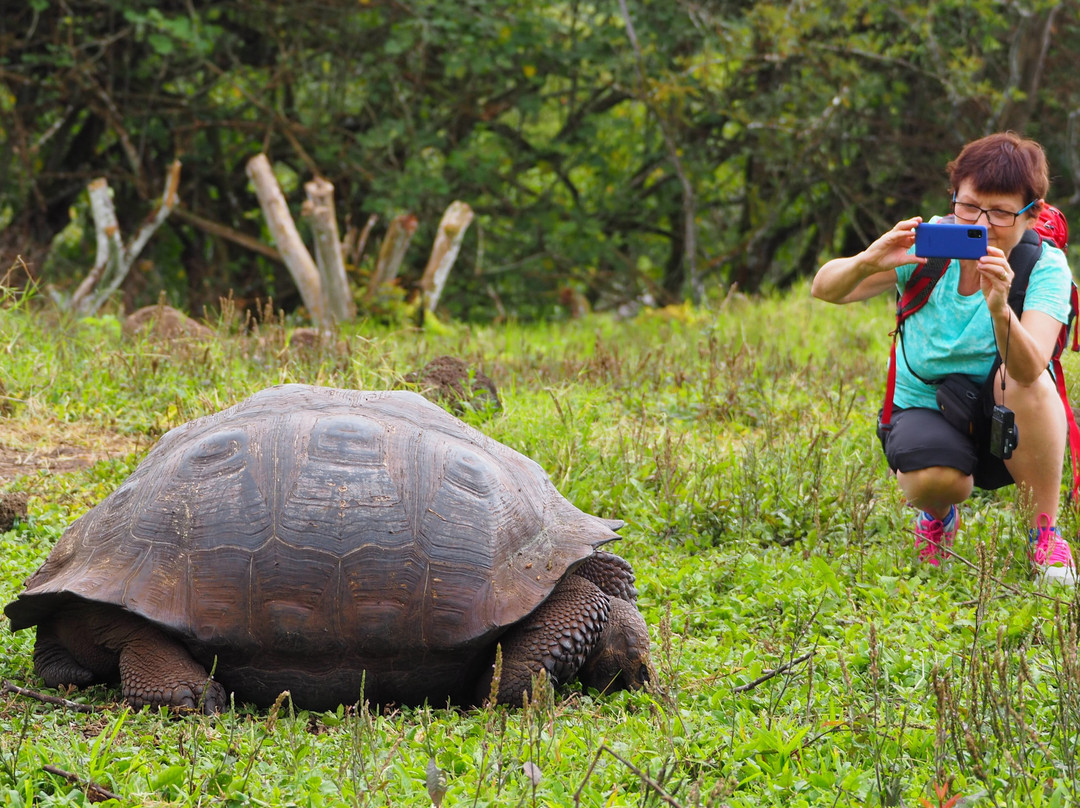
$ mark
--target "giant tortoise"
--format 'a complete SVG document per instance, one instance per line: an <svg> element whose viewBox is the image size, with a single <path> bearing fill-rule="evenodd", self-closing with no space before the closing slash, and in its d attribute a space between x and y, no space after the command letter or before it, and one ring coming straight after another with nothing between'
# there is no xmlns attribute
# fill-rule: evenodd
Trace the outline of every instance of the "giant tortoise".
<svg viewBox="0 0 1080 808"><path fill-rule="evenodd" d="M4 608L14 631L37 624L34 668L48 686L118 681L129 704L217 710L226 708L230 691L238 701L267 705L287 689L298 706L319 710L356 702L481 704L492 685L497 646L502 646L498 702L519 704L541 671L556 684L574 678L600 690L641 687L650 677L649 640L629 564L599 547L617 538L618 523L584 513L561 496L537 463L486 436L412 392L368 392L285 384L262 391L230 408L169 431L118 489L70 526L21 594Z"/></svg>

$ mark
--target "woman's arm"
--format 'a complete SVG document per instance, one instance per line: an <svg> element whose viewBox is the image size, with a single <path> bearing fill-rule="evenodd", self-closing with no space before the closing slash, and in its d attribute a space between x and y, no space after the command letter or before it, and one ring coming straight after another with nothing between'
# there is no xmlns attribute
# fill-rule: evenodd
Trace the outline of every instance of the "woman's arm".
<svg viewBox="0 0 1080 808"><path fill-rule="evenodd" d="M995 335L999 353L1004 359L1007 372L1011 378L1024 385L1032 383L1048 368L1062 324L1046 313L1033 309L1024 311L1019 318L1007 305L1001 314L992 314Z"/></svg>
<svg viewBox="0 0 1080 808"><path fill-rule="evenodd" d="M829 260L819 269L813 281L811 292L814 297L826 301L840 304L867 299L896 286L896 268L914 261L909 251L915 240L915 229L922 220L919 216L900 222L857 255Z"/></svg>
<svg viewBox="0 0 1080 808"><path fill-rule="evenodd" d="M1003 357L1010 377L1022 384L1031 384L1045 371L1051 359L1062 324L1049 314L1035 309L1026 309L1018 318L1008 304L1007 299L1014 275L1005 255L999 248L990 246L987 256L979 260L977 267L980 283L993 323L999 354Z"/></svg>

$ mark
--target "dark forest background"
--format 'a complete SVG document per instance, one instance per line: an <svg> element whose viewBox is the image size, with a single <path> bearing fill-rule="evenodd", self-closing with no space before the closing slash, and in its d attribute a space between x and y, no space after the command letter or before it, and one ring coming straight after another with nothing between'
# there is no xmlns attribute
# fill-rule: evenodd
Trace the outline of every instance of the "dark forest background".
<svg viewBox="0 0 1080 808"><path fill-rule="evenodd" d="M946 212L945 164L967 139L1010 128L1043 142L1054 170L1052 200L1080 223L1080 13L1077 2L908 2L901 0L782 2L659 0L456 0L323 0L316 2L85 0L14 0L0 14L0 273L21 257L33 283L69 295L94 262L94 233L85 186L97 176L108 179L124 233L132 232L156 205L171 161L181 159L180 205L153 238L122 290L125 308L156 301L163 289L170 303L197 314L230 292L242 302L270 297L287 311L300 303L285 266L244 244L250 238L269 244L265 223L243 168L255 153L268 153L298 219L303 183L317 174L333 182L342 229L379 217L366 250L348 269L360 287L392 217L411 212L420 222L400 281L407 292L424 266L441 212L456 198L476 212L441 305L450 317L562 317L576 298L604 308L647 295L658 303L694 301L735 284L745 292L784 287L814 271L822 255L855 251L900 217Z"/></svg>

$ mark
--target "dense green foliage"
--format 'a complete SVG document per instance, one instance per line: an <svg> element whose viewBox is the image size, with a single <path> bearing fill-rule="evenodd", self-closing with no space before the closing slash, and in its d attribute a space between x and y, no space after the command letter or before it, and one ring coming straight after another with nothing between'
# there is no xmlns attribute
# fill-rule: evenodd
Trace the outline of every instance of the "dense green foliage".
<svg viewBox="0 0 1080 808"><path fill-rule="evenodd" d="M1080 29L1076 0L1039 0L1026 4L832 0L828 2L588 2L327 0L320 3L32 0L7 7L0 21L0 265L24 255L35 278L69 292L88 269L94 236L83 189L94 176L109 178L125 232L131 232L157 199L165 171L176 156L183 160L181 203L125 287L127 306L154 301L164 289L172 302L197 314L232 290L240 301L271 297L290 312L299 300L282 267L238 245L210 224L264 239L262 219L244 173L246 161L262 150L272 157L298 214L297 184L319 173L335 183L340 217L358 225L376 213L382 222L353 279L363 281L385 223L408 210L421 220L404 281L409 285L424 265L438 218L452 199L466 200L478 212L443 305L457 319L557 316L573 291L604 307L647 293L660 302L700 299L702 291L736 283L744 290L786 286L811 271L822 253L853 250L901 216L944 211L944 164L965 141L993 130L1015 128L1045 143L1055 172L1055 198L1080 220L1080 142L1075 107Z"/></svg>
<svg viewBox="0 0 1080 808"><path fill-rule="evenodd" d="M1080 806L1080 666L1076 660L1080 603L1074 591L1040 589L1026 575L1023 508L1011 491L977 498L964 512L956 562L939 572L917 568L905 509L872 436L890 322L885 300L846 309L812 302L803 284L788 294L750 300L734 294L716 306L645 311L629 322L596 315L569 325L454 326L441 333L366 329L342 333L345 350L299 350L279 321L247 335L225 316L208 342L162 344L123 338L115 318L59 321L32 300L10 296L0 318L5 444L28 458L46 456L56 442L102 433L130 447L74 474L37 472L4 484L31 494L29 519L0 537L0 603L13 597L68 523L115 488L165 429L228 404L267 384L290 381L373 388L391 386L435 354L455 353L489 373L500 388L505 410L475 425L538 460L579 508L628 522L618 551L634 564L659 676L656 691L601 698L568 686L524 710L346 710L316 714L241 709L214 719L129 713L106 686L67 695L107 709L86 716L5 693L0 696L0 801L13 806L85 805L88 780L119 796L115 805L429 805L427 771L445 778L445 805L855 806L943 804L962 795L965 805ZM35 689L30 631L4 635L0 677ZM1068 355L1070 379L1080 379L1076 355ZM1076 535L1077 514L1063 515L1070 535ZM76 786L46 765L82 778Z"/></svg>

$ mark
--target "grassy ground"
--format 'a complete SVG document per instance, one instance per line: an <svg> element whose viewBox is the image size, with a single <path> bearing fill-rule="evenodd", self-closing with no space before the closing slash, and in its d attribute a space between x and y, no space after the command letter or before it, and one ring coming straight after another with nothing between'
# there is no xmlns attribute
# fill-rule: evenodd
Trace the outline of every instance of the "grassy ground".
<svg viewBox="0 0 1080 808"><path fill-rule="evenodd" d="M1024 510L1011 491L976 498L965 513L958 560L941 573L916 568L908 528L910 516L887 476L873 433L890 325L887 301L843 309L813 302L801 288L781 298L727 300L699 310L648 311L623 323L599 316L560 325L452 327L438 334L361 325L342 334L342 349L298 349L281 322L244 336L233 317L222 316L210 341L161 343L122 337L115 319L61 322L34 301L8 294L0 311L0 439L9 450L47 455L51 445L98 445L100 461L76 471L40 470L0 483L0 490L29 492L29 518L0 537L0 603L12 599L67 525L118 485L163 431L280 381L371 388L392 386L433 356L454 353L493 376L503 398L503 413L473 424L541 463L564 494L586 511L627 521L618 551L634 564L660 681L655 691L600 698L573 686L542 694L529 709L297 712L286 701L268 712L245 709L206 719L127 711L115 691L101 687L65 695L105 709L83 714L7 692L0 695L0 803L16 806L80 804L113 794L118 805L711 805L1080 805L1080 602L1072 590L1043 590L1029 580L1024 553ZM32 670L33 631L12 634L4 628L0 678L41 690ZM1080 366L1069 356L1070 378L1080 385Z"/></svg>

